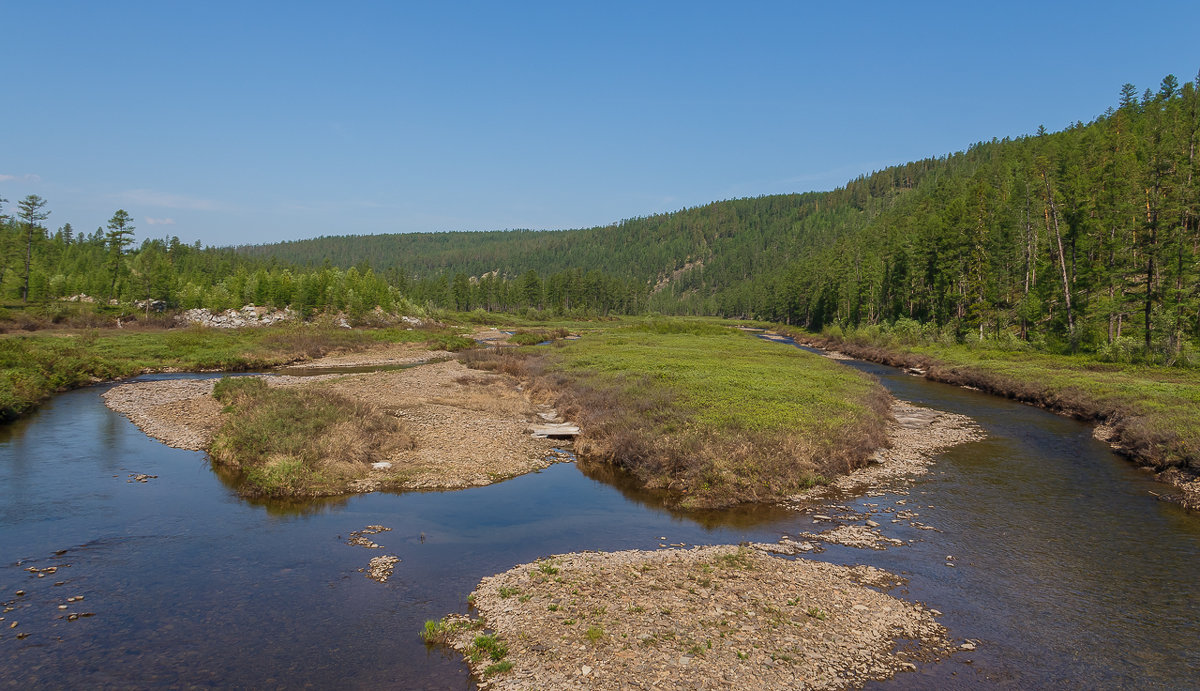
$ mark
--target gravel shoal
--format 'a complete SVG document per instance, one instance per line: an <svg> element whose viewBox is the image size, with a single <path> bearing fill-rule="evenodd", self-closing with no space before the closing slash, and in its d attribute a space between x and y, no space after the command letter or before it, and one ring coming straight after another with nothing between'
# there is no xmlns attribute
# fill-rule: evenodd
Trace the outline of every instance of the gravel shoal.
<svg viewBox="0 0 1200 691"><path fill-rule="evenodd" d="M531 402L516 380L506 375L478 372L452 360L407 369L357 374L327 374L311 376L265 376L268 385L316 387L370 403L402 421L406 433L414 440L413 446L376 460L391 467L364 467L362 474L342 489L346 492L367 492L382 489L446 489L484 485L540 469L568 457L553 450L569 442L533 438L526 430L550 409ZM134 382L114 387L103 395L107 406L128 417L146 433L173 447L197 450L207 449L223 421L222 406L211 396L213 380L169 380L149 382Z"/></svg>
<svg viewBox="0 0 1200 691"><path fill-rule="evenodd" d="M447 644L463 654L483 689L604 689L847 688L916 668L916 663L950 653L945 631L928 608L873 590L897 585L897 577L869 566L850 567L806 560L775 557L748 546L710 546L683 550L635 551L562 554L483 579L472 597L480 618L473 621L462 615L447 616ZM508 651L500 659L480 652L478 636L493 633Z"/></svg>
<svg viewBox="0 0 1200 691"><path fill-rule="evenodd" d="M817 487L780 503L798 509L807 506L813 498L829 495L852 494L885 491L905 492L913 478L927 473L939 453L953 446L985 438L986 434L970 417L918 406L905 401L894 401L891 410L894 420L889 426L888 435L889 447L876 452L867 466L836 478L827 486Z"/></svg>
<svg viewBox="0 0 1200 691"><path fill-rule="evenodd" d="M442 350L429 350L424 344L402 343L400 344L386 344L366 350L332 355L309 361L289 365L287 369L300 369L317 370L333 368L390 366L413 365L433 360L443 360L453 358L455 354Z"/></svg>

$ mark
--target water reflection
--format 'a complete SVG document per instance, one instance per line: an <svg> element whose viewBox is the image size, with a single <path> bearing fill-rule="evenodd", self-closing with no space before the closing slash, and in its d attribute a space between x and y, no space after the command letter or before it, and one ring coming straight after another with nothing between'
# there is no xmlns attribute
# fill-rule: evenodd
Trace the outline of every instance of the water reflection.
<svg viewBox="0 0 1200 691"><path fill-rule="evenodd" d="M446 492L381 493L298 502L244 500L236 495L237 477L211 470L203 453L166 448L102 406L99 387L58 396L32 418L0 430L0 601L19 588L28 591L10 617L29 638L0 637L0 686L295 686L472 688L458 656L427 650L416 635L424 620L467 609L465 598L481 578L550 554L581 550L654 549L661 543L708 544L765 541L820 528L808 517L771 507L687 513L665 509L661 496L639 489L620 471L563 464L488 487ZM981 640L978 650L878 685L892 688L1191 687L1200 664L1200 605L1194 578L1200 567L1200 519L1147 494L1156 485L1093 439L1087 426L1034 409L861 363L899 397L970 415L987 428L990 438L950 450L908 494L843 500L858 512L903 505L937 530L925 531L876 513L886 535L913 543L881 552L832 546L817 558L846 563L869 563L908 576L899 594L936 606L953 637ZM388 584L372 583L358 571L380 553L402 559ZM348 533L373 523L394 529L376 536L381 551L345 545ZM65 596L81 594L92 617L71 622L55 618ZM61 565L54 575L39 579L23 568ZM159 476L146 483L128 482L135 471Z"/></svg>
<svg viewBox="0 0 1200 691"><path fill-rule="evenodd" d="M669 515L677 519L686 519L708 530L724 527L743 529L774 525L793 519L795 511L772 505L746 505L723 509L685 510L669 505L667 492L643 488L631 473L608 464L580 461L578 465L581 472L591 479L617 489L627 501L648 510Z"/></svg>

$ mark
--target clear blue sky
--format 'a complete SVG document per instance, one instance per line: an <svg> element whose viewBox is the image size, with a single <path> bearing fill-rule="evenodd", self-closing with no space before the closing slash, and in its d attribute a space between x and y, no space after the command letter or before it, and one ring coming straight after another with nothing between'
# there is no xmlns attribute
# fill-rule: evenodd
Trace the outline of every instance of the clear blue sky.
<svg viewBox="0 0 1200 691"><path fill-rule="evenodd" d="M1121 83L1156 89L1167 72L1192 81L1200 65L1200 2L719 3L686 2L580 3L39 2L0 0L0 60L7 78L0 108L0 195L11 203L32 192L49 199L49 225L92 231L121 207L133 214L139 235L225 245L336 234L590 226L727 198L837 187L858 174L904 161L960 150L977 141L1088 121L1116 102Z"/></svg>

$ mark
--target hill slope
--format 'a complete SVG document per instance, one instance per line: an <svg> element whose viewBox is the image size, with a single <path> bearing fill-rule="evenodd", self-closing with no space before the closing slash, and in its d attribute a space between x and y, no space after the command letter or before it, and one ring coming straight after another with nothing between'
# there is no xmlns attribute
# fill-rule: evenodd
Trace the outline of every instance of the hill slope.
<svg viewBox="0 0 1200 691"><path fill-rule="evenodd" d="M831 192L772 196L726 201L596 228L546 232L527 231L330 237L237 249L244 255L314 265L327 260L340 267L365 264L394 277L419 298L452 302L451 277L490 275L515 279L532 270L544 278L562 272L599 272L644 293L636 304L663 312L755 317L818 327L830 324L865 325L911 319L967 333L1046 337L1076 346L1135 340L1146 349L1180 352L1200 329L1200 199L1196 188L1200 101L1193 82L1181 86L1169 75L1155 92L1123 86L1119 106L1088 124L1079 123L1061 132L977 144L966 151L885 169Z"/></svg>

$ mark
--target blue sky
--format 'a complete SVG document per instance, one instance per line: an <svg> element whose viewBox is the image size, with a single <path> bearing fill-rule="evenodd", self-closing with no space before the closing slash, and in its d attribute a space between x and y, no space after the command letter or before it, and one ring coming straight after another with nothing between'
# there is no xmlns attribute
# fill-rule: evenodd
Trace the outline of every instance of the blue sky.
<svg viewBox="0 0 1200 691"><path fill-rule="evenodd" d="M5 29L0 51L7 78L0 115L0 195L14 203L31 192L49 199L49 225L92 231L121 207L133 214L140 238L169 236L217 246L350 233L583 227L735 197L826 189L887 165L963 149L976 141L1088 121L1115 103L1121 83L1155 88L1167 72L1192 81L1200 65L1194 29L1200 25L1200 2L998 3L496 3L316 3L38 2L0 0Z"/></svg>

